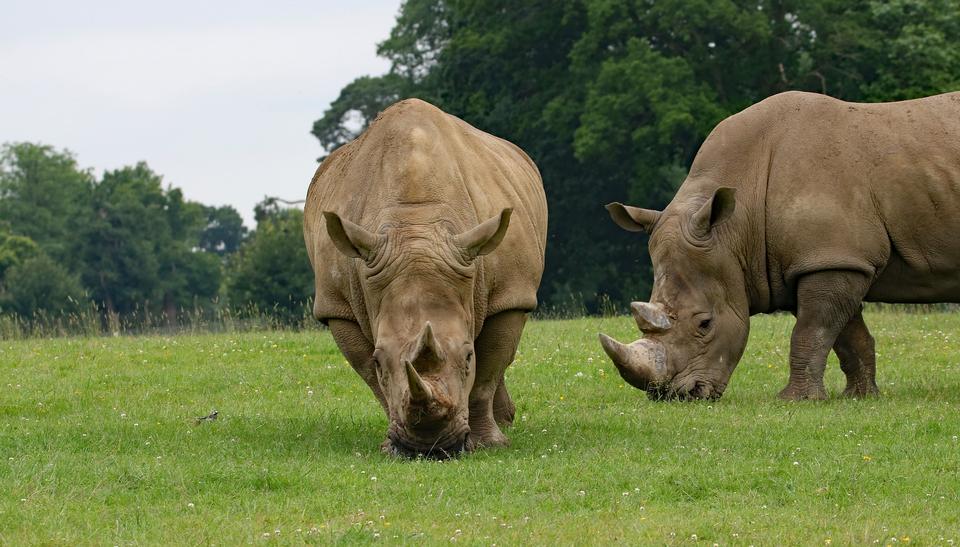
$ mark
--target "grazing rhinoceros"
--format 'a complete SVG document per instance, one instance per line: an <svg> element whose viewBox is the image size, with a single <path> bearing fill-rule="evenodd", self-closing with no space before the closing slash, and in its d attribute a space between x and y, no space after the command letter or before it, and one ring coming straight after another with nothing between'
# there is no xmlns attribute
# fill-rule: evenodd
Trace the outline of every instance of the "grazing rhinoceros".
<svg viewBox="0 0 960 547"><path fill-rule="evenodd" d="M861 301L913 303L960 302L960 92L887 104L854 104L815 94L794 92L775 95L721 122L704 142L683 185L662 213L613 203L607 206L614 221L626 230L648 232L654 279L651 301L632 303L633 316L645 337L626 346L602 334L601 343L625 380L654 397L717 398L723 393L747 343L750 315L788 309L798 317L791 339L789 384L779 393L786 400L826 398L823 376L827 355L833 347L848 381L844 394L857 397L876 393L874 342L861 316Z"/></svg>
<svg viewBox="0 0 960 547"><path fill-rule="evenodd" d="M513 359L528 312L537 305L536 294L543 270L547 217L546 203L539 171L526 154L513 144L483 132L421 100L408 99L386 108L360 137L335 151L321 163L308 190L303 232L316 279L315 317L327 324L342 353L373 392L388 416L389 426L383 450L395 454L443 457L479 446L505 445L508 441L498 426L512 423L515 409L504 383L504 371Z"/></svg>

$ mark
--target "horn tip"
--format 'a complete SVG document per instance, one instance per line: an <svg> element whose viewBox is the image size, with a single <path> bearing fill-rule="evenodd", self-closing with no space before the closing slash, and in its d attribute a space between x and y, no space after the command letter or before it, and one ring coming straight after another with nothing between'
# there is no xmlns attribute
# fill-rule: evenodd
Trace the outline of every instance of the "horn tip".
<svg viewBox="0 0 960 547"><path fill-rule="evenodd" d="M609 357L614 358L615 356L619 357L617 349L621 345L618 341L611 337L603 333L599 333L599 340L605 352Z"/></svg>

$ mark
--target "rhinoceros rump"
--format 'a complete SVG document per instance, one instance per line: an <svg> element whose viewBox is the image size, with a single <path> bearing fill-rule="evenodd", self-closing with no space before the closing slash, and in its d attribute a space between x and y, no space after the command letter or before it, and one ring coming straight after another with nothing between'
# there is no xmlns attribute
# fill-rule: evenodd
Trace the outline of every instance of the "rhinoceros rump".
<svg viewBox="0 0 960 547"><path fill-rule="evenodd" d="M861 316L861 301L912 303L960 302L960 92L896 103L853 104L810 93L791 92L773 96L721 122L706 139L676 196L663 212L612 203L606 207L615 223L627 230L650 233L649 250L655 272L651 303L633 303L633 312L644 338L627 346L601 334L601 345L630 384L648 391L651 397L720 397L747 343L750 315L788 309L798 317L791 340L789 382L779 395L788 400L826 398L823 377L827 354L834 349L848 381L844 394L856 397L876 394L874 342Z"/></svg>
<svg viewBox="0 0 960 547"><path fill-rule="evenodd" d="M531 160L516 146L476 129L420 100L401 101L384 111L358 139L336 150L320 165L308 191L303 232L316 279L315 316L328 325L342 353L373 392L389 417L385 452L443 457L474 447L502 445L508 443L499 426L511 423L515 409L504 383L504 370L512 361L528 311L536 307L536 293L543 269L547 213L540 175Z"/></svg>

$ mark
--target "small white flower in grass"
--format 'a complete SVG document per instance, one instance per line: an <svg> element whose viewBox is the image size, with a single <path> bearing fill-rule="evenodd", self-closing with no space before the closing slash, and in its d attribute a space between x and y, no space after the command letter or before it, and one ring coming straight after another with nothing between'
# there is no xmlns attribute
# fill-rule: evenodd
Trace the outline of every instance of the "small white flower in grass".
<svg viewBox="0 0 960 547"><path fill-rule="evenodd" d="M584 372L577 372L574 377L581 378L585 376L583 373Z"/></svg>
<svg viewBox="0 0 960 547"><path fill-rule="evenodd" d="M262 537L269 538L271 536L270 532L264 532L262 535Z"/></svg>
<svg viewBox="0 0 960 547"><path fill-rule="evenodd" d="M189 502L187 505L188 508L194 508L195 506L196 505L192 502Z"/></svg>
<svg viewBox="0 0 960 547"><path fill-rule="evenodd" d="M375 476L371 476L370 479L372 481L377 481L377 477Z"/></svg>
<svg viewBox="0 0 960 547"><path fill-rule="evenodd" d="M793 465L798 466L799 464L799 462L798 461L794 461L793 464Z"/></svg>
<svg viewBox="0 0 960 547"><path fill-rule="evenodd" d="M585 494L586 494L584 490L580 490L577 495L580 496L585 496Z"/></svg>
<svg viewBox="0 0 960 547"><path fill-rule="evenodd" d="M691 540L696 541L698 540L698 538L697 534L692 534L691 536Z"/></svg>

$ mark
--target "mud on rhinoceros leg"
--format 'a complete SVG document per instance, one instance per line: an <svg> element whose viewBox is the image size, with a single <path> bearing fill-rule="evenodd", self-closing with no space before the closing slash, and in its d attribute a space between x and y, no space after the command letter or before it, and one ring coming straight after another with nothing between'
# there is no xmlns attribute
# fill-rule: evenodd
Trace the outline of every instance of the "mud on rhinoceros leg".
<svg viewBox="0 0 960 547"><path fill-rule="evenodd" d="M862 299L869 286L868 277L860 272L835 270L808 274L799 279L797 286L797 321L792 334L790 354L790 376L788 384L779 394L780 398L788 400L814 399L819 400L826 399L827 395L823 380L827 356L840 334L853 316L859 311Z"/></svg>
<svg viewBox="0 0 960 547"><path fill-rule="evenodd" d="M475 342L476 362L476 378L470 396L470 409L469 422L471 430L470 437L473 444L478 447L506 446L509 442L500 429L494 409L497 392L502 389L499 412L503 413L499 418L506 418L507 410L513 408L503 380L504 372L513 360L526 319L526 313L518 310L510 310L493 316L486 319L480 334Z"/></svg>
<svg viewBox="0 0 960 547"><path fill-rule="evenodd" d="M377 378L373 357L374 347L364 336L358 324L351 321L336 319L330 319L328 325L337 345L352 367L360 376L371 390L385 412L389 417L389 412L386 400L383 394Z"/></svg>
<svg viewBox="0 0 960 547"><path fill-rule="evenodd" d="M858 310L845 327L838 337L833 348L839 359L841 370L846 374L847 384L843 394L849 397L859 398L880 394L875 379L875 367L876 359L874 339L870 333L862 318L862 311Z"/></svg>

